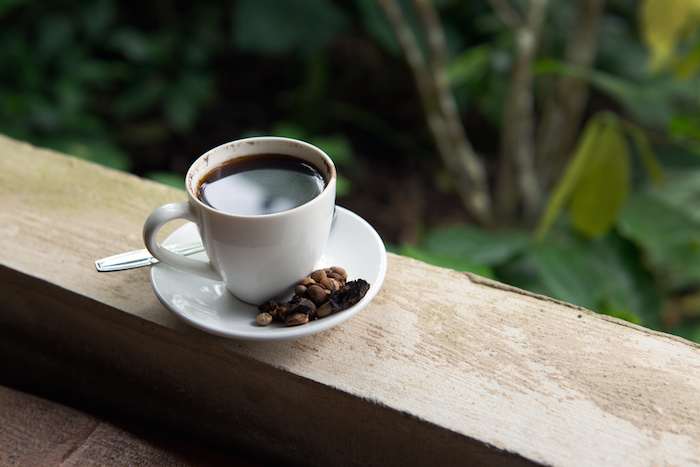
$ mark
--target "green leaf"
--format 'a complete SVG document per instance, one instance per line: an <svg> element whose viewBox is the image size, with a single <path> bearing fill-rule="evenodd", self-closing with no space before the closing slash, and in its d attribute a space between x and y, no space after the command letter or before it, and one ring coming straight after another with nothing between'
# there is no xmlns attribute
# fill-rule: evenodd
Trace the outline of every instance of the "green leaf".
<svg viewBox="0 0 700 467"><path fill-rule="evenodd" d="M140 31L131 27L125 27L118 30L112 34L109 40L109 45L114 49L118 51L129 60L138 63L144 62L149 58L150 52L150 46L148 37Z"/></svg>
<svg viewBox="0 0 700 467"><path fill-rule="evenodd" d="M663 187L659 187L652 192L654 197L667 205L669 209L677 211L694 223L700 226L700 169L696 168L690 168L682 170L677 170L669 172L666 178L668 182Z"/></svg>
<svg viewBox="0 0 700 467"><path fill-rule="evenodd" d="M36 53L43 58L47 59L56 55L70 48L74 42L76 34L76 20L67 14L50 14L41 19L41 23L38 29L39 33L36 49Z"/></svg>
<svg viewBox="0 0 700 467"><path fill-rule="evenodd" d="M633 241L645 253L647 261L654 267L660 280L672 290L676 290L695 286L700 283L700 223L692 221L686 213L662 200L660 196L650 192L643 192L632 195L622 210L617 224L621 234Z"/></svg>
<svg viewBox="0 0 700 467"><path fill-rule="evenodd" d="M557 245L548 243L540 245L536 250L536 260L541 277L548 290L549 296L595 311L599 300L601 279L600 273L584 248L577 244L571 245Z"/></svg>
<svg viewBox="0 0 700 467"><path fill-rule="evenodd" d="M613 225L620 209L630 189L630 176L631 168L629 150L620 127L618 123L609 122L602 130L593 144L590 155L577 183L572 197L570 209L574 225L579 232L589 237L599 236L607 232Z"/></svg>
<svg viewBox="0 0 700 467"><path fill-rule="evenodd" d="M440 256L457 258L474 263L493 266L505 263L517 255L525 251L530 247L532 240L531 235L524 231L489 231L471 226L438 227L430 231L425 238L424 247L426 251Z"/></svg>
<svg viewBox="0 0 700 467"><path fill-rule="evenodd" d="M654 183L659 186L664 186L664 173L662 165L656 157L651 147L651 145L647 136L642 129L635 125L626 122L625 126L634 144L648 174Z"/></svg>
<svg viewBox="0 0 700 467"><path fill-rule="evenodd" d="M656 311L659 299L650 277L635 262L628 243L616 236L609 236L602 239L588 239L572 237L562 242L540 244L536 249L536 262L540 276L547 289L547 295L575 304L600 313L610 314L637 323L643 322L647 325L657 325Z"/></svg>
<svg viewBox="0 0 700 467"><path fill-rule="evenodd" d="M590 119L585 126L572 157L561 179L555 187L553 192L548 201L536 230L536 240L543 240L551 226L575 191L590 159L594 156L595 145L604 126L602 117L598 114Z"/></svg>
<svg viewBox="0 0 700 467"><path fill-rule="evenodd" d="M487 266L477 264L467 260L453 256L445 256L437 254L427 250L408 245L404 245L399 250L401 255L406 256L437 266L451 269L459 271L465 271L474 273L487 278L495 278L492 269Z"/></svg>

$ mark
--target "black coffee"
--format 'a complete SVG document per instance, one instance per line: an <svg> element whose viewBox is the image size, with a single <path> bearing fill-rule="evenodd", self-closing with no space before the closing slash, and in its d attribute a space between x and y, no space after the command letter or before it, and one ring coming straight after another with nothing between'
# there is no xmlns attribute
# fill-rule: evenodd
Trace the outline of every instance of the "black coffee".
<svg viewBox="0 0 700 467"><path fill-rule="evenodd" d="M321 193L325 187L325 181L319 170L307 162L292 156L277 154L262 154L236 159L215 169L205 177L198 189L198 196L200 200L218 210L239 215L264 215L289 210L310 201Z"/></svg>

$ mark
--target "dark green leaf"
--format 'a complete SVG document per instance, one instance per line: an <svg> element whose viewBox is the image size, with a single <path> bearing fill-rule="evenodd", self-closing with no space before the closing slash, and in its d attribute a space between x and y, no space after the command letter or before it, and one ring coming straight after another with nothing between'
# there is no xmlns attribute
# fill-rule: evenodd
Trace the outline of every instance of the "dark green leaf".
<svg viewBox="0 0 700 467"><path fill-rule="evenodd" d="M437 228L429 232L425 240L425 250L440 256L457 258L479 264L493 266L502 264L529 248L532 240L529 232L519 231L506 231L498 232L485 230L470 226L457 226Z"/></svg>
<svg viewBox="0 0 700 467"><path fill-rule="evenodd" d="M149 56L149 47L148 38L140 31L131 27L126 27L116 31L110 38L110 45L121 53L125 57L129 60L137 63L145 61Z"/></svg>
<svg viewBox="0 0 700 467"><path fill-rule="evenodd" d="M44 18L39 29L39 36L37 46L37 53L45 59L52 57L60 51L66 50L72 43L75 38L76 30L76 21L67 14L53 14Z"/></svg>
<svg viewBox="0 0 700 467"><path fill-rule="evenodd" d="M165 83L157 80L142 80L132 86L128 87L125 92L118 96L112 108L116 117L120 119L132 119L156 108L165 91Z"/></svg>
<svg viewBox="0 0 700 467"><path fill-rule="evenodd" d="M437 266L452 269L459 271L466 271L474 273L487 278L494 278L492 269L487 266L471 262L467 260L453 256L443 256L427 250L407 245L400 248L400 254L406 256Z"/></svg>
<svg viewBox="0 0 700 467"><path fill-rule="evenodd" d="M536 250L536 258L537 266L543 282L548 290L547 295L602 313L610 314L636 322L646 321L646 325L657 325L654 317L658 304L658 297L650 283L650 278L637 266L631 261L629 248L623 240L612 235L603 239L591 240L576 238L571 238L567 241L556 243L540 244Z"/></svg>
<svg viewBox="0 0 700 467"><path fill-rule="evenodd" d="M693 222L685 212L665 202L651 193L635 193L628 201L621 212L618 222L620 232L633 241L646 253L649 262L659 271L659 278L666 282L671 289L679 289L700 283L700 224Z"/></svg>

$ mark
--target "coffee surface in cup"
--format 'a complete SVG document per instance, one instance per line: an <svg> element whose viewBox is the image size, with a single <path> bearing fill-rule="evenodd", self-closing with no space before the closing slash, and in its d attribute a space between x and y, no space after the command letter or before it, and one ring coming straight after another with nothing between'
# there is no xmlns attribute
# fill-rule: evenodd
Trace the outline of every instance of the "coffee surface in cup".
<svg viewBox="0 0 700 467"><path fill-rule="evenodd" d="M203 180L198 189L198 199L218 210L237 215L262 215L280 212L292 209L312 200L322 192L325 187L325 179L313 165L296 157L280 154L261 154L235 159L211 171Z"/></svg>

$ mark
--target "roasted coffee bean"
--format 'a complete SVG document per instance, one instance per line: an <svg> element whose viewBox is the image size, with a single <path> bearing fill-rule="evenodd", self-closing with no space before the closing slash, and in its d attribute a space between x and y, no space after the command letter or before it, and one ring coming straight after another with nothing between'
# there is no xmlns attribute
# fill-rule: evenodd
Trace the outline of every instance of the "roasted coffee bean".
<svg viewBox="0 0 700 467"><path fill-rule="evenodd" d="M347 283L336 292L331 293L330 301L333 305L335 309L344 310L356 304L364 297L370 286L367 282L362 279L358 279Z"/></svg>
<svg viewBox="0 0 700 467"><path fill-rule="evenodd" d="M321 281L327 277L325 270L320 269L315 271L309 276L309 277L315 281L317 283L321 283Z"/></svg>
<svg viewBox="0 0 700 467"><path fill-rule="evenodd" d="M326 317L335 312L346 309L354 305L362 299L369 288L369 284L361 279L349 282L347 280L348 275L345 269L335 266L334 267L315 270L294 288L295 295L286 303L280 303L273 301L266 302L258 307L260 311L257 320L260 325L267 325L276 319L284 321L287 325L291 326L304 324L313 319Z"/></svg>
<svg viewBox="0 0 700 467"><path fill-rule="evenodd" d="M316 281L313 279L309 277L306 277L301 283L301 285L307 286L316 284Z"/></svg>
<svg viewBox="0 0 700 467"><path fill-rule="evenodd" d="M311 300L304 298L294 297L289 303L290 309L290 313L299 313L310 314L315 313L317 308L315 304Z"/></svg>
<svg viewBox="0 0 700 467"><path fill-rule="evenodd" d="M275 300L271 300L261 304L257 309L261 312L268 312L277 308L278 304Z"/></svg>
<svg viewBox="0 0 700 467"><path fill-rule="evenodd" d="M309 316L303 313L292 313L285 319L285 323L289 326L293 326L305 324L309 322Z"/></svg>
<svg viewBox="0 0 700 467"><path fill-rule="evenodd" d="M340 275L344 281L346 281L348 277L346 270L340 267L336 266L330 268L331 271L336 274Z"/></svg>
<svg viewBox="0 0 700 467"><path fill-rule="evenodd" d="M320 282L321 286L328 290L333 291L335 291L339 289L340 284L334 279L333 279L326 277Z"/></svg>
<svg viewBox="0 0 700 467"><path fill-rule="evenodd" d="M300 284L295 287L295 295L303 297L306 297L307 295L307 286Z"/></svg>
<svg viewBox="0 0 700 467"><path fill-rule="evenodd" d="M330 301L326 301L325 303L320 306L317 310L317 317L319 318L323 318L329 315L330 315L333 310L333 306L331 302Z"/></svg>
<svg viewBox="0 0 700 467"><path fill-rule="evenodd" d="M276 309L277 316L281 318L281 319L285 319L290 313L290 309L291 309L290 305L287 303L283 303L285 304L280 304Z"/></svg>
<svg viewBox="0 0 700 467"><path fill-rule="evenodd" d="M317 307L324 303L329 298L324 289L320 286L316 285L313 285L307 288L306 295L310 301L311 300Z"/></svg>
<svg viewBox="0 0 700 467"><path fill-rule="evenodd" d="M343 284L346 282L346 279L338 273L333 272L329 274L328 277L337 281L342 285Z"/></svg>
<svg viewBox="0 0 700 467"><path fill-rule="evenodd" d="M263 326L267 326L271 323L273 319L272 315L266 312L263 312L259 313L256 319L259 325Z"/></svg>

